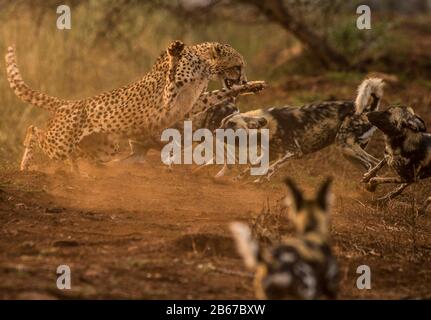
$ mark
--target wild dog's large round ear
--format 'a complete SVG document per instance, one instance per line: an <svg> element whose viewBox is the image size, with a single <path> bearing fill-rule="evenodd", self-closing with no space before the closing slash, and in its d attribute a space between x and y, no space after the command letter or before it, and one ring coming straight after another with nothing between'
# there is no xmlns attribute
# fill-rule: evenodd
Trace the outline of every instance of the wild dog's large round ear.
<svg viewBox="0 0 431 320"><path fill-rule="evenodd" d="M426 126L425 122L422 118L415 114L412 118L407 120L406 123L407 127L408 127L414 131L419 132L426 132Z"/></svg>
<svg viewBox="0 0 431 320"><path fill-rule="evenodd" d="M331 187L333 179L332 177L328 177L322 184L316 195L316 201L323 211L327 211L330 207L332 203L333 199L333 196L331 191Z"/></svg>
<svg viewBox="0 0 431 320"><path fill-rule="evenodd" d="M300 210L303 204L304 200L301 190L298 189L295 183L292 179L288 178L287 177L284 181L286 185L288 190L288 194L285 198L284 203L287 207L293 206L296 211Z"/></svg>

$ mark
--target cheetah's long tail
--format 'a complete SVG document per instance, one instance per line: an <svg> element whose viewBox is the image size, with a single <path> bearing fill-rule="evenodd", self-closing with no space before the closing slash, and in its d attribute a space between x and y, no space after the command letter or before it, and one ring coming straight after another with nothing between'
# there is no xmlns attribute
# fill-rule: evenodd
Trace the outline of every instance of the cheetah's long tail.
<svg viewBox="0 0 431 320"><path fill-rule="evenodd" d="M358 93L355 101L355 105L356 113L359 114L363 113L366 108L367 110L369 106L373 109L368 111L373 111L377 109L380 102L383 96L383 92L384 84L383 80L379 78L367 78L362 82L358 88Z"/></svg>
<svg viewBox="0 0 431 320"><path fill-rule="evenodd" d="M59 107L67 103L69 101L64 100L54 97L48 95L37 91L32 89L24 82L20 73L16 62L16 58L15 51L13 47L8 47L7 53L5 57L6 63L6 68L7 76L10 86L14 92L20 99L33 105L49 111L55 111Z"/></svg>

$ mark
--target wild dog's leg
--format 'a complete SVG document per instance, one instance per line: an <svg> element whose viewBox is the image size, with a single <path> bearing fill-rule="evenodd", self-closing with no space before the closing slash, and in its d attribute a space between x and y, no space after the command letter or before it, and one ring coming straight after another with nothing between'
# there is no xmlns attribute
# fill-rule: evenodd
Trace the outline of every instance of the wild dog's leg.
<svg viewBox="0 0 431 320"><path fill-rule="evenodd" d="M229 171L231 167L231 164L229 164L228 159L237 159L236 154L231 151L229 147L225 144L224 146L225 152L226 150L227 157L225 157L225 162L222 169L215 175L215 178L219 178L225 175L227 171Z"/></svg>
<svg viewBox="0 0 431 320"><path fill-rule="evenodd" d="M390 200L394 198L403 192L405 188L409 186L412 183L402 183L399 187L395 188L395 189L384 196L377 199L378 202L384 202Z"/></svg>
<svg viewBox="0 0 431 320"><path fill-rule="evenodd" d="M215 176L215 178L219 178L224 176L229 169L230 169L228 164L225 163L222 168Z"/></svg>
<svg viewBox="0 0 431 320"><path fill-rule="evenodd" d="M243 170L239 173L240 174L236 176L234 180L238 181L244 178L245 175L251 170L251 166L249 166L251 165L247 166L247 168Z"/></svg>
<svg viewBox="0 0 431 320"><path fill-rule="evenodd" d="M206 167L214 164L216 159L212 158L210 160L193 170L193 173L195 173ZM228 164L224 163L222 169L213 177L218 178L224 176L229 169L230 169Z"/></svg>
<svg viewBox="0 0 431 320"><path fill-rule="evenodd" d="M373 179L372 177L366 186L366 189L371 192L374 192L379 184L386 184L390 183L399 184L407 183L405 180L399 177L374 177Z"/></svg>
<svg viewBox="0 0 431 320"><path fill-rule="evenodd" d="M252 165L250 164L249 164L246 169L242 170L239 175L236 176L234 180L238 181L244 178L244 176L252 169ZM257 158L256 163L260 162L263 159L264 155L265 154L262 154Z"/></svg>
<svg viewBox="0 0 431 320"><path fill-rule="evenodd" d="M191 172L194 173L195 173L206 167L214 164L214 157L212 158L205 163L201 165L200 165Z"/></svg>
<svg viewBox="0 0 431 320"><path fill-rule="evenodd" d="M218 178L219 178L225 175L227 171L231 170L230 169L230 165L227 163L227 159L226 161L223 165L222 169L213 177ZM203 168L213 164L217 162L216 161L214 157L212 158L204 164L195 169L193 172L194 173L202 169ZM223 145L225 146L223 146L226 153L228 153L228 158L231 158L236 156L231 154L229 147L228 149L226 146L226 144Z"/></svg>
<svg viewBox="0 0 431 320"><path fill-rule="evenodd" d="M365 183L369 182L371 178L373 178L378 174L376 173L380 170L387 164L386 157L384 157L376 166L372 168L367 172L363 175L362 182Z"/></svg>
<svg viewBox="0 0 431 320"><path fill-rule="evenodd" d="M268 169L267 173L254 181L254 183L262 183L264 179L268 181L269 181L276 171L282 167L289 159L295 156L299 156L295 153L294 153L287 151L285 155L272 164Z"/></svg>
<svg viewBox="0 0 431 320"><path fill-rule="evenodd" d="M377 164L380 161L365 151L365 147L371 139L376 129L375 127L370 124L366 116L362 114L358 115L349 116L344 120L339 129L336 136L335 141L336 146L340 149L345 157L355 165L359 164L369 170Z"/></svg>
<svg viewBox="0 0 431 320"><path fill-rule="evenodd" d="M351 145L345 142L338 146L341 150L344 156L350 161L355 164L361 164L365 169L370 170L377 164L379 163L379 160L373 156L368 153L357 144L355 144Z"/></svg>
<svg viewBox="0 0 431 320"><path fill-rule="evenodd" d="M37 138L38 133L38 129L34 126L32 125L28 127L24 143L25 150L22 158L20 167L21 171L25 171L29 169L32 159L33 161L34 152L34 148L38 141L38 136Z"/></svg>

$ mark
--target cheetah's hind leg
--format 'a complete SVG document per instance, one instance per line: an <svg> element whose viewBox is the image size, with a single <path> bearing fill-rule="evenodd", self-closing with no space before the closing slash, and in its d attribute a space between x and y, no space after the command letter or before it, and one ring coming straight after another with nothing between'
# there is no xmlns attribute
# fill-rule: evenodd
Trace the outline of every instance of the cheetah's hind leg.
<svg viewBox="0 0 431 320"><path fill-rule="evenodd" d="M34 155L34 148L36 145L38 141L38 135L40 131L36 126L30 125L27 130L26 136L23 144L25 148L23 156L21 161L20 168L21 171L25 171L29 170L29 168L33 159Z"/></svg>

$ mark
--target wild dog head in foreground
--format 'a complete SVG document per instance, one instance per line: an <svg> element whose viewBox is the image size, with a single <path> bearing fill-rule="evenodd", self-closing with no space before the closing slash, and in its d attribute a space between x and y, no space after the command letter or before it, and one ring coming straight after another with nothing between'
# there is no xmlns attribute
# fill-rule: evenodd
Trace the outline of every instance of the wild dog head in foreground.
<svg viewBox="0 0 431 320"><path fill-rule="evenodd" d="M285 180L288 191L285 202L289 209L289 217L295 228L296 232L295 237L283 239L281 243L275 244L268 248L263 248L253 238L250 230L245 224L237 222L232 223L230 227L237 245L238 251L248 268L255 272L255 284L256 296L261 299L302 299L335 298L338 290L338 267L329 244L329 219L331 196L330 188L332 179L328 178L319 188L314 198L310 199L304 197L303 193L290 178Z"/></svg>

